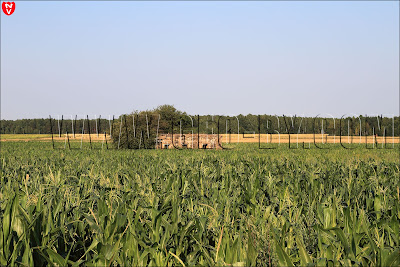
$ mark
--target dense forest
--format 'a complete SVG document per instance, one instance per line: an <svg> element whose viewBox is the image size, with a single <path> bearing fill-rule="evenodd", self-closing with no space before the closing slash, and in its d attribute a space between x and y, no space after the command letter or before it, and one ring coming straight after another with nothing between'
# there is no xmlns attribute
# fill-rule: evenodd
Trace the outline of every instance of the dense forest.
<svg viewBox="0 0 400 267"><path fill-rule="evenodd" d="M138 133L144 132L147 134L179 132L208 133L236 133L245 134L268 133L305 133L310 134L323 132L331 135L348 134L357 135L374 134L391 136L392 135L399 136L400 122L399 117L390 118L386 117L362 117L332 118L265 115L240 115L233 117L205 115L189 115L170 105L163 105L151 110L134 112L109 119L100 118L72 119L66 119L62 116L58 118L9 120L1 120L0 129L0 134L48 134L52 133L56 135L67 133L111 133L119 130L124 131L130 129Z"/></svg>

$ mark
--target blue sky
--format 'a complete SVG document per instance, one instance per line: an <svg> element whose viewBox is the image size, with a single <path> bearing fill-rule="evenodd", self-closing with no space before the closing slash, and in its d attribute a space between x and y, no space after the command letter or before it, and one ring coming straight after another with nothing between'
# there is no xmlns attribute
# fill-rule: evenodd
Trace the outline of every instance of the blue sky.
<svg viewBox="0 0 400 267"><path fill-rule="evenodd" d="M203 1L155 2L124 1L120 2L55 2L48 1L16 2L16 10L12 16L1 15L1 119L35 118L62 115L118 115L136 110L151 109L162 104L170 104L191 114L303 114L310 117L325 112L339 117L344 114L399 114L399 2L351 2L347 1L327 2L240 1L208 2Z"/></svg>

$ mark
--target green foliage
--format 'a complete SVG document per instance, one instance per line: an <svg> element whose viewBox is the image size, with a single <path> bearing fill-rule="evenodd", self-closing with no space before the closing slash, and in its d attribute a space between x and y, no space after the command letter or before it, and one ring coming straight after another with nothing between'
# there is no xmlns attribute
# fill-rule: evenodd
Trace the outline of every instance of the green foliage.
<svg viewBox="0 0 400 267"><path fill-rule="evenodd" d="M226 151L168 150L44 150L41 143L2 143L0 163L0 265L16 265L41 266L48 265L67 266L89 265L96 266L193 266L255 266L288 265L315 266L359 265L368 266L400 266L400 244L399 239L400 211L398 150L344 150L339 147L328 150L292 150L285 148L274 150L258 150L256 145L243 145L235 150Z"/></svg>
<svg viewBox="0 0 400 267"><path fill-rule="evenodd" d="M380 136L400 136L400 117L379 117L379 122L377 117L346 117L341 121L339 117L334 120L330 117L324 118L288 116L260 115L260 129L261 133L289 133L293 134L298 133L308 134L317 133L321 133L322 126L326 134L339 136L340 132L344 136L350 135L359 136L361 131L362 136L376 134ZM181 120L185 129L191 128L191 121L189 115L184 112L177 110L173 105L161 105L154 109L143 111L135 111L130 114L124 114L129 117L134 114L139 116L138 120L144 120L145 113L156 123L160 115L159 124L150 125L150 131L155 132L158 126L160 132L170 132L172 119L177 126ZM84 123L84 132L88 134L90 125L90 132L95 133L97 129L101 133L105 132L110 133L110 128L113 128L114 132L113 136L119 137L119 125L121 117L115 119L113 127L110 127L112 123L106 119L95 119L91 117L89 122L85 119L81 118L75 121L69 119L66 115L63 121L57 121L57 118L53 118L53 133L58 135L58 125L61 133L71 133L73 124L76 133L81 133ZM34 134L51 134L49 119L24 119L20 120L0 120L0 134L23 134L27 133ZM258 133L259 119L257 115L250 114L244 115L241 114L236 117L229 117L229 133L238 133L238 126L237 122L239 119L239 134L253 132ZM217 128L218 116L204 115L200 116L200 133L211 133L211 128L217 133ZM227 117L221 116L220 125L222 134L226 132L226 121ZM194 132L197 133L197 114L192 114L194 128ZM128 126L133 124L131 118L127 118ZM146 125L146 121L140 121L138 125ZM137 131L140 137L141 131Z"/></svg>
<svg viewBox="0 0 400 267"><path fill-rule="evenodd" d="M123 148L134 149L145 148L150 149L155 148L157 135L163 133L172 133L172 127L174 127L175 134L179 132L179 125L188 126L190 118L184 113L178 110L174 107L170 105L162 105L155 109L148 111L134 112L130 114L125 114L120 116L113 125L112 137L114 146L116 148Z"/></svg>
<svg viewBox="0 0 400 267"><path fill-rule="evenodd" d="M49 118L43 118L39 119L32 119L10 120L0 120L0 134L51 134L51 129L50 122ZM65 117L62 121L60 117L52 118L53 135L59 134L59 130L58 126L60 126L60 131L63 135L67 131L72 134L72 128L75 128L75 133L79 134L82 133L82 128L84 123L84 133L88 133L88 128L90 125L90 130L91 134L96 133L96 123L97 125L97 130L101 133L105 132L109 133L109 123L108 119L96 119L91 118L89 122L85 119L72 120Z"/></svg>

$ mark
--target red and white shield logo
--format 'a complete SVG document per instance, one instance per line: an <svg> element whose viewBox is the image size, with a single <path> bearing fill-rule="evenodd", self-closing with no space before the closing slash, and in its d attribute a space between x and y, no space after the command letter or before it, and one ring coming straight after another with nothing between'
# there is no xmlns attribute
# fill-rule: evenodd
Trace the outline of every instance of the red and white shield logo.
<svg viewBox="0 0 400 267"><path fill-rule="evenodd" d="M3 2L2 4L2 8L3 12L7 15L12 15L15 10L15 3L13 2Z"/></svg>

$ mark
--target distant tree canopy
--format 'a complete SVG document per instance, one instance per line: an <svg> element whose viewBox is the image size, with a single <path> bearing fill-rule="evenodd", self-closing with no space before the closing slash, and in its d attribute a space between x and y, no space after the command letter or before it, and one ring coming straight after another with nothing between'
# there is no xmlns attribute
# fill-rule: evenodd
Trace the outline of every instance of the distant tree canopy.
<svg viewBox="0 0 400 267"><path fill-rule="evenodd" d="M171 105L162 105L152 110L142 111L135 111L129 114L123 114L113 124L112 136L113 142L116 147L129 148L154 148L157 135L163 133L172 133L173 129L187 125L191 122L190 117L185 112L181 112Z"/></svg>
<svg viewBox="0 0 400 267"><path fill-rule="evenodd" d="M65 134L66 132L71 133L73 128L76 133L82 133L82 126L84 129L84 133L88 133L89 129L88 127L90 126L90 132L95 134L98 130L100 133L109 132L109 126L110 122L106 119L93 119L89 120L89 122L85 119L69 120L52 118L51 123L49 118L45 119L42 118L38 119L32 119L10 120L1 120L0 125L0 134L51 134L51 126L53 130L53 134Z"/></svg>
<svg viewBox="0 0 400 267"><path fill-rule="evenodd" d="M205 115L190 115L185 112L177 110L173 105L161 105L154 109L143 111L135 111L129 114L124 114L112 120L104 119L61 119L51 119L53 134L76 133L89 133L111 134L115 146L134 148L139 147L154 147L157 134L168 133L172 134L189 133L218 133L245 134L268 133L289 133L293 134L300 133L310 134L315 133L326 133L332 135L360 135L370 135L374 134L392 136L390 135L400 136L400 118L376 117L356 117L340 119L287 116L263 115L240 115L232 117ZM0 120L0 134L51 134L51 128L50 119L22 119L20 120Z"/></svg>

